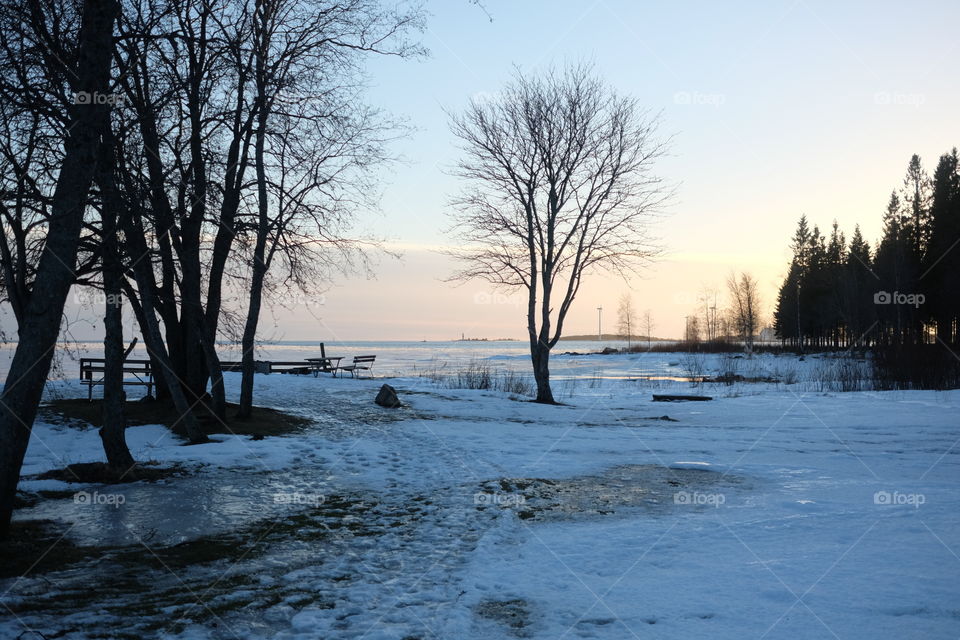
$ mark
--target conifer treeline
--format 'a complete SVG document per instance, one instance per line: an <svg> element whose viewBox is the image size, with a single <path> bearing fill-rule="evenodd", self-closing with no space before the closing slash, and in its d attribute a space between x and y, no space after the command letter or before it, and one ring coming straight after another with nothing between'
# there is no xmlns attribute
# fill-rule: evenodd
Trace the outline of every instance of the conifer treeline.
<svg viewBox="0 0 960 640"><path fill-rule="evenodd" d="M800 350L858 347L914 345L941 342L949 346L957 345L960 308L960 183L957 148L941 156L932 177L925 170L918 155L911 157L902 187L892 193L883 216L883 237L873 250L857 226L849 243L835 221L828 238L802 216L791 243L793 256L787 276L780 289L774 318L776 332L786 345Z"/></svg>

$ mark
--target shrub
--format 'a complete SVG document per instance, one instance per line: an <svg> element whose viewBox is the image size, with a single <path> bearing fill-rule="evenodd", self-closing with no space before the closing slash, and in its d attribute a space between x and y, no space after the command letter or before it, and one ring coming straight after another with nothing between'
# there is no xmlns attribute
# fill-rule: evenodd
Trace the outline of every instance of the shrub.
<svg viewBox="0 0 960 640"><path fill-rule="evenodd" d="M520 395L532 395L533 386L528 376L512 370L495 370L488 363L473 361L453 371L447 372L445 365L419 372L419 377L427 379L441 387L451 389L491 390Z"/></svg>

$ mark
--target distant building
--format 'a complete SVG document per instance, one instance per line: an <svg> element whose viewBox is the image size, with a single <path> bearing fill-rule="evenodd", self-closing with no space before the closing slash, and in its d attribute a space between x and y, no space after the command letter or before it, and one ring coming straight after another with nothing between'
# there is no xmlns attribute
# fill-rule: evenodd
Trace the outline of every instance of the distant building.
<svg viewBox="0 0 960 640"><path fill-rule="evenodd" d="M758 342L776 342L778 339L774 327L769 326L762 329L758 335Z"/></svg>

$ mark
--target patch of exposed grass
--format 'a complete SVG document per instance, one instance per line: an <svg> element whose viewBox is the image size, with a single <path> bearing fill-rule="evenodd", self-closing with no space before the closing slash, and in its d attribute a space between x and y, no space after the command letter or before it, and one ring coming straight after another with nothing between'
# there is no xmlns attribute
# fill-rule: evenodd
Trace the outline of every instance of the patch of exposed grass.
<svg viewBox="0 0 960 640"><path fill-rule="evenodd" d="M65 529L61 524L46 520L31 520L27 521L12 521L7 538L0 545L0 579L21 576L27 573L40 574L95 557L100 551L94 548L76 546L64 537Z"/></svg>
<svg viewBox="0 0 960 640"><path fill-rule="evenodd" d="M24 575L28 570L31 575L66 569L73 563L107 554L119 567L141 569L146 568L159 569L185 567L258 556L275 544L292 539L299 541L321 540L336 531L356 536L378 535L388 524L381 523L378 528L372 526L366 516L377 504L353 498L333 495L317 506L278 520L261 520L235 530L194 539L170 546L151 545L149 553L140 544L127 547L105 546L76 546L63 537L68 530L63 524L45 520L13 521L8 537L0 547L0 578ZM412 507L400 515L419 516L420 508Z"/></svg>
<svg viewBox="0 0 960 640"><path fill-rule="evenodd" d="M508 600L485 600L476 605L475 612L479 617L495 621L508 627L512 634L521 637L525 637L529 634L524 630L531 624L531 612L529 603L521 599L512 599Z"/></svg>
<svg viewBox="0 0 960 640"><path fill-rule="evenodd" d="M745 479L711 470L699 469L670 468L656 465L625 465L608 469L601 474L581 476L565 479L523 478L502 478L484 483L480 488L491 497L477 508L486 509L493 505L514 510L519 519L541 521L560 521L613 514L626 509L641 509L651 514L667 513L678 508L677 493L681 491L718 494L743 490Z"/></svg>
<svg viewBox="0 0 960 640"><path fill-rule="evenodd" d="M225 434L250 435L255 437L276 436L300 432L312 423L309 419L274 409L262 407L253 407L251 418L239 419L235 417L237 405L228 402L226 426L207 412L201 402L198 414L203 430L208 434ZM96 399L91 401L81 398L55 399L41 409L43 419L51 422L87 425L98 428L102 425L102 400ZM181 416L169 401L127 401L123 407L128 426L161 424L175 430Z"/></svg>
<svg viewBox="0 0 960 640"><path fill-rule="evenodd" d="M71 464L64 468L51 470L37 475L37 479L50 479L67 482L114 484L141 481L154 481L184 474L182 467L176 466L161 467L157 462L149 461L135 464L131 469L126 470L114 468L102 462L78 463Z"/></svg>

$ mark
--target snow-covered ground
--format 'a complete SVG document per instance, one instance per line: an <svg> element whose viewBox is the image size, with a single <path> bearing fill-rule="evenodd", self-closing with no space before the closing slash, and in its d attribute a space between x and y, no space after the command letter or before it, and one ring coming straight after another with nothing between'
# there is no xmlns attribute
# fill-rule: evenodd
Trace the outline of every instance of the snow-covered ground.
<svg viewBox="0 0 960 640"><path fill-rule="evenodd" d="M127 437L137 459L183 463L191 475L153 484L82 486L26 479L22 489L84 491L78 498L47 499L17 513L17 519L57 518L69 525L65 538L79 545L109 545L111 549L70 569L0 583L4 609L0 638L35 629L50 638L112 637L123 631L143 638L956 638L960 632L960 392L822 392L812 373L835 362L766 356L748 362L715 355L687 363L679 353L625 356L557 356L552 360L562 407L537 406L504 393L448 389L419 378L361 380L258 375L257 402L313 417L317 425L301 434L260 440L220 435L221 442L185 447L158 425L130 428ZM38 423L23 475L102 457L96 431ZM698 367L709 375L735 368L746 377L774 376L779 382L692 386L672 380ZM198 540L215 540L244 550L198 564L170 553ZM407 406L394 412L371 405L376 390L385 380L395 385ZM651 392L706 393L711 402L653 403ZM135 567L118 559L132 548L150 562ZM69 382L60 382L51 392L81 395ZM238 391L239 376L227 374L231 395ZM522 359L490 361L519 369Z"/></svg>

